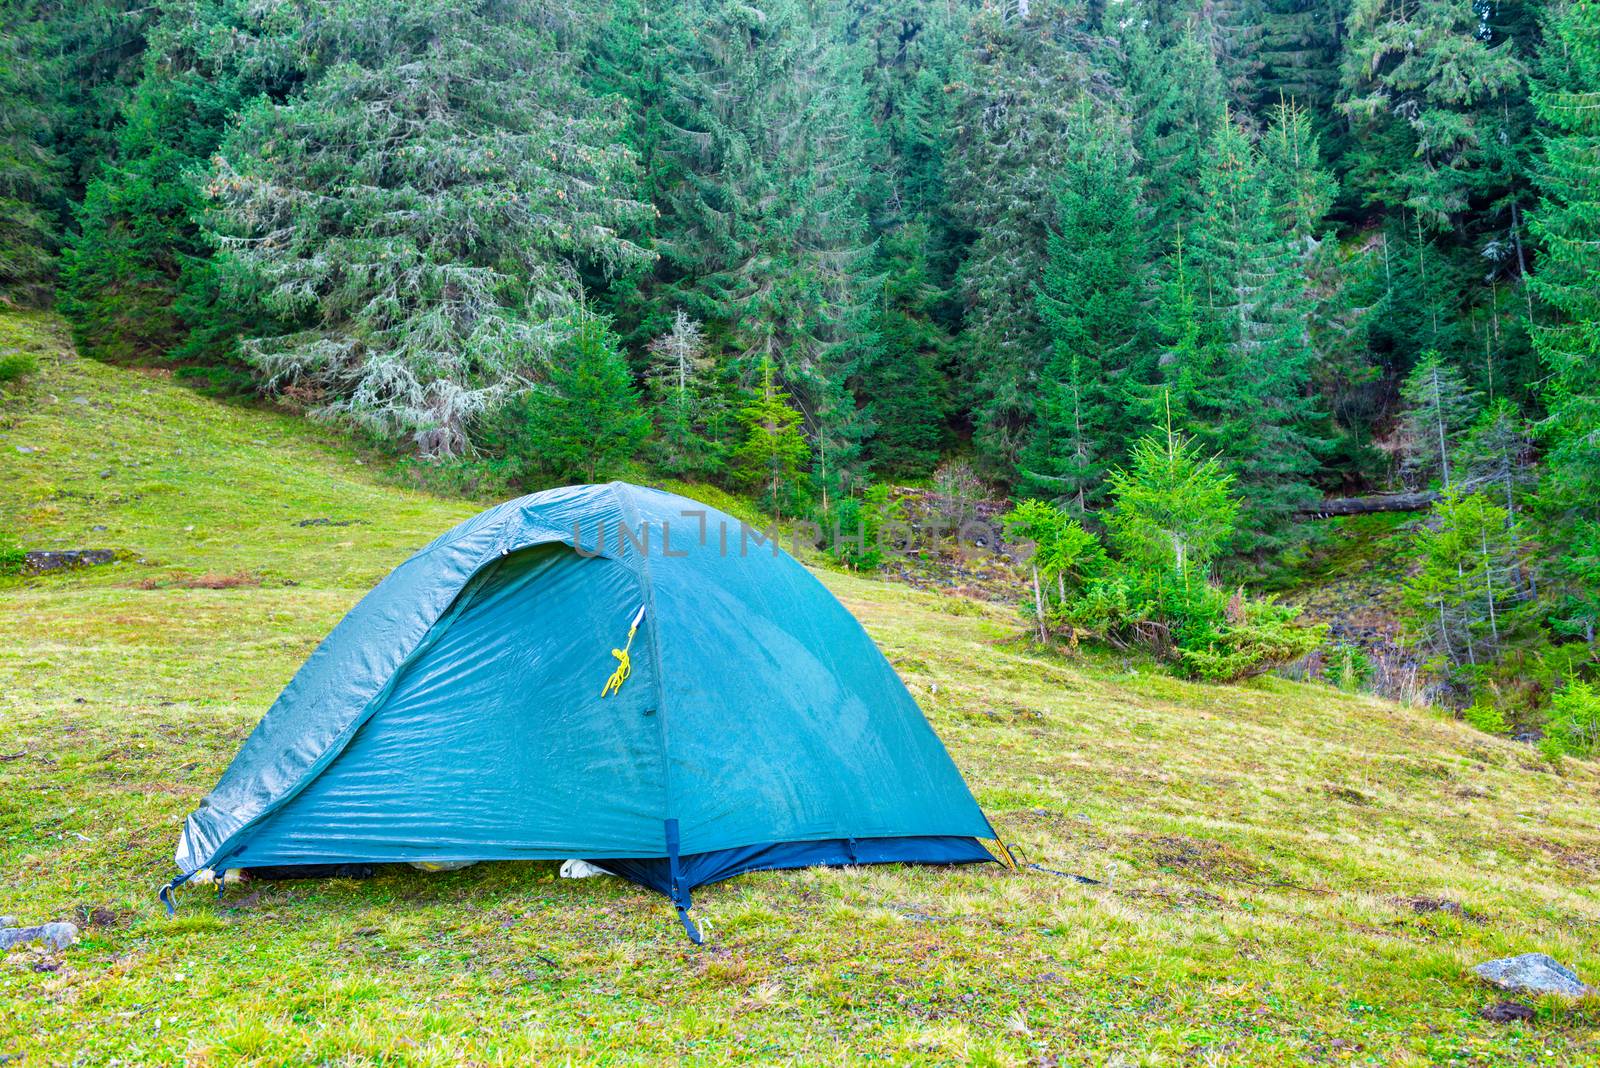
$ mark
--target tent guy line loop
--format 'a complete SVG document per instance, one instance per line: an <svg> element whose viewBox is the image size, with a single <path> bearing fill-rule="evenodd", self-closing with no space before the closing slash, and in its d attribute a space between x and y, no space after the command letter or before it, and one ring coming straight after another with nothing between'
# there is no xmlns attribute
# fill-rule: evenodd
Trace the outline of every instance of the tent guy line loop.
<svg viewBox="0 0 1600 1068"><path fill-rule="evenodd" d="M645 614L645 606L641 604L632 621L624 646L619 649L613 647L611 655L620 662L605 684L600 695L603 698L620 691L621 686L631 675L631 663L630 654L632 641Z"/></svg>
<svg viewBox="0 0 1600 1068"><path fill-rule="evenodd" d="M1008 846L996 835L995 839L1001 846L1010 862L1010 866L1015 870L1033 870L1053 876L1070 880L1083 885L1104 885L1104 881L1095 879L1079 874L1061 871L1024 860L1019 863L1013 855L1012 849Z"/></svg>

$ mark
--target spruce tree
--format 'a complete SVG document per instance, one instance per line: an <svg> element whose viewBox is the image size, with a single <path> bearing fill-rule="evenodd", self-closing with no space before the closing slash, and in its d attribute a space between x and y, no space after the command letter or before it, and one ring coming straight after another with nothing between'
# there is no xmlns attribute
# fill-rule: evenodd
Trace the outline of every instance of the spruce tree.
<svg viewBox="0 0 1600 1068"><path fill-rule="evenodd" d="M1537 177L1542 198L1531 228L1542 244L1531 288L1549 310L1534 333L1534 344L1548 376L1541 391L1550 414L1545 427L1546 474L1541 491L1556 552L1555 568L1560 585L1556 614L1562 628L1594 644L1600 625L1600 425L1600 250L1600 5L1560 0L1548 10L1545 48L1533 100L1547 131Z"/></svg>
<svg viewBox="0 0 1600 1068"><path fill-rule="evenodd" d="M1234 533L1240 510L1231 490L1233 478L1216 459L1205 455L1198 443L1174 430L1169 420L1161 430L1144 436L1133 445L1129 468L1113 471L1110 481L1114 502L1106 517L1112 543L1124 559L1176 580L1178 586L1207 582L1210 564L1223 553Z"/></svg>
<svg viewBox="0 0 1600 1068"><path fill-rule="evenodd" d="M1260 27L1256 53L1261 66L1251 85L1250 106L1257 115L1266 115L1273 106L1288 102L1306 114L1325 143L1341 129L1333 103L1339 87L1339 65L1342 37L1351 0L1259 0L1255 17Z"/></svg>
<svg viewBox="0 0 1600 1068"><path fill-rule="evenodd" d="M1057 224L1047 244L1048 259L1035 301L1052 348L1040 381L1035 424L1019 465L1019 489L1024 494L1070 501L1079 512L1100 500L1105 466L1122 460L1133 432L1125 414L1134 362L1142 341L1143 293L1139 272L1129 267L1145 263L1145 237L1132 149L1121 117L1098 115L1086 105L1080 107L1069 128L1066 153L1057 190Z"/></svg>
<svg viewBox="0 0 1600 1068"><path fill-rule="evenodd" d="M45 81L48 71L38 59L43 50L43 27L31 5L11 5L0 19L0 300L37 305L47 300L57 241L56 211L61 193L61 164L49 145L52 116L48 107Z"/></svg>
<svg viewBox="0 0 1600 1068"><path fill-rule="evenodd" d="M623 271L645 255L627 236L646 210L628 196L632 155L616 142L615 110L587 96L544 23L544 8L527 0L430 1L394 6L324 0L321 46L334 50L316 81L286 106L260 101L247 109L222 144L209 183L226 270L294 328L245 341L244 355L271 384L299 383L326 394L322 411L349 416L386 436L411 438L426 456L463 452L470 423L504 396L538 375L582 298L574 269L580 262Z"/></svg>
<svg viewBox="0 0 1600 1068"><path fill-rule="evenodd" d="M679 308L670 330L649 343L650 364L647 383L656 419L658 447L651 456L655 465L668 475L703 478L713 474L720 468L719 444L708 432L707 424L714 418L717 401L709 389L715 364L700 324Z"/></svg>
<svg viewBox="0 0 1600 1068"><path fill-rule="evenodd" d="M795 0L755 8L730 0L685 0L663 33L662 174L658 247L663 255L654 282L663 298L680 304L728 342L732 357L748 377L770 360L794 393L814 448L817 481L826 495L860 473L860 443L865 427L850 389L866 347L866 284L871 252L867 215L860 194L866 179L862 85L845 74L848 65L824 10L814 11Z"/></svg>
<svg viewBox="0 0 1600 1068"><path fill-rule="evenodd" d="M929 281L926 254L928 227L920 222L904 224L879 237L880 291L873 301L866 352L862 360L857 391L864 402L864 416L870 432L864 447L873 470L886 474L919 477L933 472L947 437L945 419L948 400L940 367L950 341L932 316L932 306L943 292Z"/></svg>
<svg viewBox="0 0 1600 1068"><path fill-rule="evenodd" d="M1451 456L1461 444L1463 434L1476 416L1478 398L1457 369L1435 352L1424 354L1404 383L1402 397L1406 405L1404 418L1405 444L1402 471L1413 484L1424 484L1436 477L1447 490L1453 483Z"/></svg>
<svg viewBox="0 0 1600 1068"><path fill-rule="evenodd" d="M252 96L282 100L301 79L304 62L283 45L292 22L237 0L189 0L166 7L151 31L145 73L125 106L113 157L87 187L64 259L61 307L71 322L79 350L96 358L116 360L177 359L203 364L212 380L248 384L234 354L236 333L260 326L242 293L223 301L216 281L212 246L201 231L207 204L201 185L204 169L222 139L227 121Z"/></svg>
<svg viewBox="0 0 1600 1068"><path fill-rule="evenodd" d="M22 0L23 18L33 20L41 47L29 51L25 61L49 82L41 84L42 93L35 101L48 111L48 123L42 131L62 166L63 201L53 206L63 224L68 223L68 206L80 200L86 187L114 155L123 108L144 67L145 33L162 6L141 0Z"/></svg>
<svg viewBox="0 0 1600 1068"><path fill-rule="evenodd" d="M1203 386L1221 402L1200 433L1229 459L1251 522L1240 525L1238 551L1259 556L1282 545L1297 508L1318 496L1310 483L1324 442L1321 420L1309 385L1314 354L1305 318L1307 281L1300 245L1275 202L1271 168L1238 124L1227 118L1215 132L1201 177L1206 208L1193 234L1193 272L1208 324L1228 354L1217 380Z"/></svg>
<svg viewBox="0 0 1600 1068"><path fill-rule="evenodd" d="M605 318L582 310L570 335L554 354L548 381L530 391L512 407L512 437L507 450L524 472L535 472L559 483L580 480L591 484L623 473L649 432L649 419L643 412L618 338Z"/></svg>
<svg viewBox="0 0 1600 1068"><path fill-rule="evenodd" d="M741 483L757 491L763 504L781 517L786 507L792 512L803 502L809 488L805 468L811 457L811 449L800 426L801 416L790 404L788 395L777 387L773 363L763 359L759 389L739 412L739 420L745 430L745 438L733 455L733 473Z"/></svg>
<svg viewBox="0 0 1600 1068"><path fill-rule="evenodd" d="M986 8L974 21L969 37L967 89L953 121L950 173L952 208L959 222L973 237L959 272L959 291L965 315L962 345L968 359L965 370L979 455L992 471L1010 476L1035 416L1039 380L1049 345L1033 298L1045 264L1048 237L1054 214L1051 187L1060 166L1071 117L1085 79L1084 56L1075 50L1073 11L1058 0L1044 0L1011 13L998 7Z"/></svg>
<svg viewBox="0 0 1600 1068"><path fill-rule="evenodd" d="M1474 671L1491 663L1504 647L1514 623L1518 597L1516 575L1521 566L1516 553L1517 527L1509 515L1485 496L1463 492L1460 487L1450 487L1435 505L1427 523L1417 530L1413 550L1415 567L1404 582L1402 599L1413 640L1433 654L1435 664L1458 681L1469 682Z"/></svg>
<svg viewBox="0 0 1600 1068"><path fill-rule="evenodd" d="M916 0L852 0L846 5L847 39L856 52L865 88L865 115L877 153L872 160L878 177L873 222L879 230L890 230L916 219L937 226L943 213L945 193L945 154L948 149L952 83L957 81L961 35L968 14L962 5L920 3ZM942 242L946 235L931 232L927 237Z"/></svg>
<svg viewBox="0 0 1600 1068"><path fill-rule="evenodd" d="M1446 231L1461 221L1496 143L1517 133L1506 127L1506 103L1521 88L1526 68L1513 43L1496 32L1489 5L1455 0L1352 0L1342 74L1343 110L1357 128L1361 143L1353 161L1354 179L1372 200L1415 210L1429 227Z"/></svg>
<svg viewBox="0 0 1600 1068"><path fill-rule="evenodd" d="M1221 120L1226 103L1225 89L1212 52L1188 29L1171 44L1161 44L1158 23L1135 18L1128 20L1123 47L1128 57L1128 80L1133 109L1135 147L1140 158L1151 212L1151 229L1157 251L1171 252L1179 228L1192 223L1203 211L1200 177L1207 148Z"/></svg>

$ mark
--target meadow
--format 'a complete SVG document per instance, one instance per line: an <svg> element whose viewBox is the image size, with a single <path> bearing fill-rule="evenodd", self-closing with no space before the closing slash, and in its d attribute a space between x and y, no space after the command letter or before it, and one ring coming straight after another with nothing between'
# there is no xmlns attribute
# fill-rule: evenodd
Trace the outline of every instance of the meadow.
<svg viewBox="0 0 1600 1068"><path fill-rule="evenodd" d="M115 548L115 564L0 582L0 914L77 922L83 939L66 951L16 950L0 958L0 1062L251 1064L725 1063L743 1061L1035 1064L1591 1064L1600 1062L1600 1002L1532 1001L1534 1019L1505 1025L1479 1015L1504 998L1467 971L1486 958L1542 950L1600 982L1600 770L1474 731L1440 713L1269 676L1230 688L1181 682L1143 663L1086 651L1070 656L1032 649L1014 608L819 567L818 576L859 617L905 679L995 823L1031 867L873 868L753 874L696 892L706 946L689 945L664 899L614 879L558 880L555 863L492 863L441 875L384 867L372 879L267 883L182 894L173 920L157 904L183 817L200 801L279 689L346 609L407 554L484 504L407 488L384 459L296 416L205 399L162 375L78 359L49 315L0 314L0 346L36 352L41 367L0 406L0 517L27 549Z"/></svg>

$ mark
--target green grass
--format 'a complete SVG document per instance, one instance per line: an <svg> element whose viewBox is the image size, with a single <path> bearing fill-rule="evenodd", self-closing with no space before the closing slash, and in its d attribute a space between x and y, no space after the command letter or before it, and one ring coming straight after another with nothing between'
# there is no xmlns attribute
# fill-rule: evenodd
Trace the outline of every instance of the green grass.
<svg viewBox="0 0 1600 1068"><path fill-rule="evenodd" d="M153 893L170 876L177 829L292 672L343 612L394 564L477 505L403 490L337 435L296 419L202 399L162 378L69 358L55 341L0 413L0 512L28 548L115 548L116 565L0 584L0 914L102 921L65 953L18 951L0 958L0 1052L32 1063L422 1063L838 1061L1025 1063L1595 1063L1600 1060L1600 1005L1541 1002L1530 1024L1493 1025L1476 1014L1500 998L1466 972L1487 956L1544 950L1600 981L1600 774L1571 761L1557 774L1531 751L1422 711L1270 678L1247 687L1201 687L1095 656L1069 660L1030 651L1010 611L833 571L820 573L895 661L996 823L1031 861L1105 880L1089 887L1034 871L878 869L751 874L696 894L709 945L689 946L663 899L614 880L559 881L553 864L486 864L448 875L385 869L373 880L275 884L182 898L178 919L165 919ZM0 316L0 333L60 338L52 319ZM1464 911L1429 909L1418 900L1448 899Z"/></svg>

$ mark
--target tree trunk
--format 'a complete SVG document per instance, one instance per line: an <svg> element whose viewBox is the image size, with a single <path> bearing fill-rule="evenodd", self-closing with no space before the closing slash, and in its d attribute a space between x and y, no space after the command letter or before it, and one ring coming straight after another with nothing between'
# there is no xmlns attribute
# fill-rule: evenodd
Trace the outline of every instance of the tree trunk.
<svg viewBox="0 0 1600 1068"><path fill-rule="evenodd" d="M1412 493L1384 494L1360 497L1327 499L1300 507L1297 511L1301 514L1321 517L1344 516L1391 512L1405 512L1426 510L1440 496L1437 492L1424 491Z"/></svg>
<svg viewBox="0 0 1600 1068"><path fill-rule="evenodd" d="M1033 589L1041 644L1047 642L1047 634L1045 612L1038 567L1032 568Z"/></svg>

